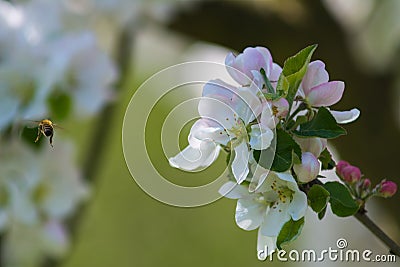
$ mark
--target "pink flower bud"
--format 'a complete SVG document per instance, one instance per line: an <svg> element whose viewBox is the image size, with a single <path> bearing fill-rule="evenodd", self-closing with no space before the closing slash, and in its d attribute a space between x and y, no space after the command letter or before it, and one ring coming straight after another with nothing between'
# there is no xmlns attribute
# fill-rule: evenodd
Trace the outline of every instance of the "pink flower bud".
<svg viewBox="0 0 400 267"><path fill-rule="evenodd" d="M359 168L351 165L350 165L343 168L340 173L342 179L347 182L352 183L354 183L360 180L361 178L361 172Z"/></svg>
<svg viewBox="0 0 400 267"><path fill-rule="evenodd" d="M392 181L385 181L385 180L381 182L381 185L379 190L380 196L385 197L385 198L393 196L396 193L397 189L397 184Z"/></svg>
<svg viewBox="0 0 400 267"><path fill-rule="evenodd" d="M362 187L364 190L369 189L371 185L371 181L367 178L366 178L363 180Z"/></svg>
<svg viewBox="0 0 400 267"><path fill-rule="evenodd" d="M345 168L343 167L346 167L350 165L347 161L344 161L342 160L338 162L336 166L336 170L339 176L343 176L341 174L343 169Z"/></svg>
<svg viewBox="0 0 400 267"><path fill-rule="evenodd" d="M319 173L320 171L320 163L318 160L312 153L308 152L304 152L303 154L302 152L302 163L300 164L295 164L293 167L299 181L305 183L309 182L315 179Z"/></svg>

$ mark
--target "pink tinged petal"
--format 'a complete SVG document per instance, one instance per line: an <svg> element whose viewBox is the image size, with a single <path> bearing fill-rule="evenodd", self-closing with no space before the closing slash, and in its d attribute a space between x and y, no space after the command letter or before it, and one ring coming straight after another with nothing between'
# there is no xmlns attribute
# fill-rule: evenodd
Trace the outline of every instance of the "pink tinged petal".
<svg viewBox="0 0 400 267"><path fill-rule="evenodd" d="M265 104L262 111L260 121L261 127L266 128L274 129L276 127L277 119L273 114L272 108L271 107L269 103L265 103Z"/></svg>
<svg viewBox="0 0 400 267"><path fill-rule="evenodd" d="M279 233L285 223L290 220L291 216L288 211L289 203L278 202L269 208L262 224L260 228L262 235L273 237L277 237Z"/></svg>
<svg viewBox="0 0 400 267"><path fill-rule="evenodd" d="M252 71L251 71L253 78L252 82L248 88L251 91L256 95L263 91L261 91L263 87L264 83L264 79L262 76L260 71L256 71L254 70Z"/></svg>
<svg viewBox="0 0 400 267"><path fill-rule="evenodd" d="M236 57L231 53L229 54L228 54L225 60L225 63L227 71L233 79L237 82L242 85L250 84L252 77L248 75L251 73L247 73L243 70L245 69L244 64L244 60L242 56L242 54L240 54Z"/></svg>
<svg viewBox="0 0 400 267"><path fill-rule="evenodd" d="M307 196L304 192L300 191L298 191L293 194L293 198L289 205L288 211L292 219L296 221L305 216L307 209L308 205Z"/></svg>
<svg viewBox="0 0 400 267"><path fill-rule="evenodd" d="M344 90L344 82L340 81L334 81L330 82L324 83L312 88L306 95L306 97L310 105L315 107L326 106L330 106L338 102L342 97Z"/></svg>
<svg viewBox="0 0 400 267"><path fill-rule="evenodd" d="M294 164L293 168L296 174L299 181L303 183L306 183L311 181L315 179L319 173L321 165L317 158L311 153L309 152L303 152L302 155L302 163L300 164Z"/></svg>
<svg viewBox="0 0 400 267"><path fill-rule="evenodd" d="M289 105L288 101L284 98L279 98L281 99L272 102L272 106L276 108L276 112L275 116L279 118L285 118L289 110Z"/></svg>
<svg viewBox="0 0 400 267"><path fill-rule="evenodd" d="M239 227L243 229L248 231L253 230L259 227L263 219L264 213L265 215L266 206L257 202L256 202L251 199L239 199L237 203L235 217L236 222Z"/></svg>
<svg viewBox="0 0 400 267"><path fill-rule="evenodd" d="M261 128L257 125L253 125L251 126L250 139L250 144L251 148L258 150L262 150L268 148L270 145L272 141L274 136L272 130L268 128Z"/></svg>
<svg viewBox="0 0 400 267"><path fill-rule="evenodd" d="M270 256L277 248L276 244L277 240L277 238L275 237L271 237L262 235L261 230L258 231L257 246L257 258L262 261L266 260L268 256Z"/></svg>
<svg viewBox="0 0 400 267"><path fill-rule="evenodd" d="M355 108L349 111L334 111L332 110L330 111L334 118L335 118L336 122L340 124L344 124L349 123L355 121L360 115L360 111L357 109Z"/></svg>
<svg viewBox="0 0 400 267"><path fill-rule="evenodd" d="M250 198L251 196L248 190L245 186L241 185L238 185L237 183L230 181L229 181L222 185L218 192L223 196L227 198L234 199Z"/></svg>
<svg viewBox="0 0 400 267"><path fill-rule="evenodd" d="M329 81L329 75L325 69L325 65L322 61L318 60L311 62L308 67L307 71L302 81L301 86L305 95L307 96L312 88L321 84Z"/></svg>
<svg viewBox="0 0 400 267"><path fill-rule="evenodd" d="M282 69L278 64L274 63L273 62L272 70L269 76L269 79L272 84L276 83L277 82L282 71Z"/></svg>
<svg viewBox="0 0 400 267"><path fill-rule="evenodd" d="M259 65L259 69L258 70L262 68L266 71L267 77L270 77L273 67L273 63L272 56L270 52L267 48L263 47L256 47L256 48L262 56L264 60L259 62L263 64L261 65Z"/></svg>
<svg viewBox="0 0 400 267"><path fill-rule="evenodd" d="M219 152L219 147L213 142L203 141L198 148L193 148L192 146L188 146L182 151L174 157L169 159L169 164L173 167L181 169L187 171L192 171L196 170L200 168L207 167L213 163L218 156Z"/></svg>
<svg viewBox="0 0 400 267"><path fill-rule="evenodd" d="M227 71L235 81L242 85L248 85L254 77L252 75L252 71L259 71L262 67L266 72L268 76L272 68L272 58L269 50L263 47L258 47L254 48L252 47L248 47L242 53L235 57L232 53L228 54L225 60L225 64L227 65Z"/></svg>
<svg viewBox="0 0 400 267"><path fill-rule="evenodd" d="M250 155L250 153L246 142L242 141L241 143L234 148L235 154L234 159L231 166L232 172L234 176L238 183L239 184L243 182L246 179L249 172L248 164Z"/></svg>
<svg viewBox="0 0 400 267"><path fill-rule="evenodd" d="M236 89L236 88L222 81L222 80L217 79L215 80L211 80L206 83L203 88L202 95L202 96L207 97L216 96L220 96L224 97L228 99L232 98Z"/></svg>

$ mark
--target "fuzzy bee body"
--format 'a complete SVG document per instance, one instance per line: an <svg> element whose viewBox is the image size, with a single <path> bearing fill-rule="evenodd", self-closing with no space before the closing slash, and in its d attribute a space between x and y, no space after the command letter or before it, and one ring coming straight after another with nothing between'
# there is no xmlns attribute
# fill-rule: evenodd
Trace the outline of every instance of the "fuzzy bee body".
<svg viewBox="0 0 400 267"><path fill-rule="evenodd" d="M55 124L51 121L47 119L45 119L41 121L38 121L38 133L35 143L39 140L40 136L43 135L50 138L49 139L50 144L53 148L52 140L53 141L54 132L54 128Z"/></svg>

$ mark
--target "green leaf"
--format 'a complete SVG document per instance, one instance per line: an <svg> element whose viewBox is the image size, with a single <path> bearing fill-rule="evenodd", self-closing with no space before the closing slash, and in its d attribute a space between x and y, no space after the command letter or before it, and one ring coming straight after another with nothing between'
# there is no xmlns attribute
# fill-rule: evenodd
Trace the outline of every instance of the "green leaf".
<svg viewBox="0 0 400 267"><path fill-rule="evenodd" d="M321 220L322 220L326 213L327 207L327 205L323 210L318 213L318 219Z"/></svg>
<svg viewBox="0 0 400 267"><path fill-rule="evenodd" d="M317 44L306 47L295 55L289 58L284 62L284 66L281 75L285 77L289 85L287 91L287 95L286 99L288 100L290 108L291 108L293 101L298 89L301 82L307 70L307 68L313 54L317 47ZM280 77L279 80L284 79Z"/></svg>
<svg viewBox="0 0 400 267"><path fill-rule="evenodd" d="M277 238L277 247L282 250L282 246L289 243L290 242L294 241L300 234L304 224L304 217L302 217L302 218L296 221L292 219L285 223L280 232Z"/></svg>
<svg viewBox="0 0 400 267"><path fill-rule="evenodd" d="M346 134L346 130L338 125L335 119L329 111L324 107L320 107L317 113L312 120L302 124L300 124L300 130L294 130L293 133L301 137L316 137L325 138L329 139L338 137L338 136Z"/></svg>
<svg viewBox="0 0 400 267"><path fill-rule="evenodd" d="M256 149L253 153L255 160L263 167L270 170L278 172L282 172L286 171L291 168L294 161L299 162L301 159L301 148L293 139L288 133L281 129L277 129L273 142L276 142L276 148L272 145L267 149L260 151ZM272 159L272 165L270 164Z"/></svg>
<svg viewBox="0 0 400 267"><path fill-rule="evenodd" d="M284 75L280 75L277 83L276 90L277 95L281 96L282 97L286 97L288 93L290 85L288 80Z"/></svg>
<svg viewBox="0 0 400 267"><path fill-rule="evenodd" d="M307 195L308 197L309 203L311 207L314 211L318 213L322 211L326 206L329 200L330 196L329 192L320 185L316 184L312 186Z"/></svg>
<svg viewBox="0 0 400 267"><path fill-rule="evenodd" d="M287 170L292 166L293 162L296 158L294 155L296 155L298 159L301 159L301 148L288 133L281 129L276 130L277 141L275 154L273 162L271 168L271 170L278 172L283 172Z"/></svg>
<svg viewBox="0 0 400 267"><path fill-rule="evenodd" d="M56 121L60 121L66 119L70 113L72 108L72 101L70 95L63 91L59 90L58 90L51 94L47 100L48 104L51 114L52 119Z"/></svg>
<svg viewBox="0 0 400 267"><path fill-rule="evenodd" d="M326 182L323 186L330 194L330 200L331 208L333 213L340 217L345 217L350 216L354 214L359 210L359 206L352 196L348 189L342 184L338 182Z"/></svg>
<svg viewBox="0 0 400 267"><path fill-rule="evenodd" d="M333 169L336 165L335 161L332 158L332 156L330 152L329 152L327 148L325 148L321 153L318 159L320 160L322 164L321 169L324 170L329 170Z"/></svg>

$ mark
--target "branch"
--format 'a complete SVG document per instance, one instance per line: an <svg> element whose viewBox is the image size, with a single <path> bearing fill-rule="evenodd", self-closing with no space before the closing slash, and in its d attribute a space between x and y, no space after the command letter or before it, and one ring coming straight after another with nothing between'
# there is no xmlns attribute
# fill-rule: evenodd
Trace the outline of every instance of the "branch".
<svg viewBox="0 0 400 267"><path fill-rule="evenodd" d="M377 237L390 248L390 253L400 257L400 246L378 227L367 215L367 211L363 207L358 210L358 212L353 216L370 230Z"/></svg>

